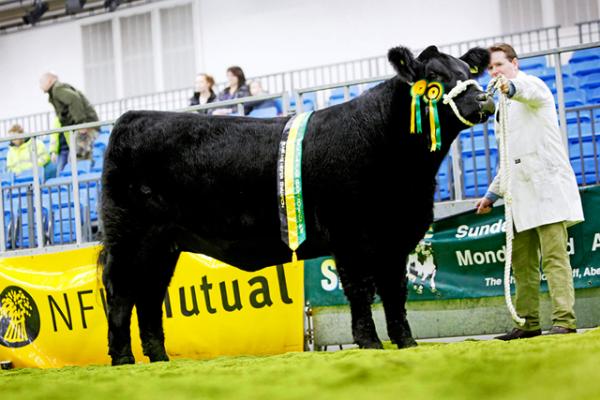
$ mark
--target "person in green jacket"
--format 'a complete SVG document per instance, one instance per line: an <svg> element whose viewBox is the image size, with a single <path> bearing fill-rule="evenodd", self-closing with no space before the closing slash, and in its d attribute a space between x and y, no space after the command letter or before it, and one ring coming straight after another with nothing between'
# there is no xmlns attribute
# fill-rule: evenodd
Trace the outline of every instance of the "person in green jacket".
<svg viewBox="0 0 600 400"><path fill-rule="evenodd" d="M20 138L12 140L9 146L9 150L7 156L7 169L14 174L19 174L32 169L32 162L31 145L33 141L28 138L24 139ZM37 165L44 168L49 162L50 158L43 142L38 139L37 142ZM16 124L9 129L9 135L19 134L23 134L23 129L20 125Z"/></svg>
<svg viewBox="0 0 600 400"><path fill-rule="evenodd" d="M40 79L40 86L41 90L48 94L49 101L54 107L59 124L58 126L66 126L98 121L98 115L88 100L79 90L68 84L59 81L58 76L50 72L46 72ZM68 156L70 144L69 136L67 131L67 134L55 134L51 139L50 149L52 161L57 163L57 176L60 172L68 161ZM76 151L78 160L87 160L92 158L93 141L98 137L98 129L80 129L77 133L77 140Z"/></svg>

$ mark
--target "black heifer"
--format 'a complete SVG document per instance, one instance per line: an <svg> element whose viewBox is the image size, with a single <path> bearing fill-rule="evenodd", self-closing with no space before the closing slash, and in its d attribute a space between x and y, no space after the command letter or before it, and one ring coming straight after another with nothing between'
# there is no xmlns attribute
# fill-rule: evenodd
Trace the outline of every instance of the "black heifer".
<svg viewBox="0 0 600 400"><path fill-rule="evenodd" d="M152 361L168 360L164 345L161 304L181 250L203 253L248 271L291 261L292 254L280 238L276 173L279 144L288 117L268 119L208 116L193 114L140 111L123 114L114 127L105 158L103 177L102 217L104 222L104 249L100 257L108 301L109 351L113 364L134 363L130 341L130 322L132 307L136 305L144 354ZM405 258L423 236L431 222L436 172L452 141L465 126L447 105L438 105L443 145L440 151L430 152L427 108L423 105L423 135L409 134L411 83L421 79L441 81L447 92L461 82L472 78L475 70L483 71L489 60L485 49L472 49L459 59L441 53L434 47L429 47L416 60L407 48L392 48L387 56L398 74L349 102L314 112L304 140L302 168L307 237L297 253L301 259L333 254L351 308L353 338L361 348L382 348L371 316L371 305L376 292L382 299L390 338L400 348L416 345L406 318L405 302L407 294L405 271ZM454 99L462 116L475 123L485 120L493 110L493 101L473 85Z"/></svg>

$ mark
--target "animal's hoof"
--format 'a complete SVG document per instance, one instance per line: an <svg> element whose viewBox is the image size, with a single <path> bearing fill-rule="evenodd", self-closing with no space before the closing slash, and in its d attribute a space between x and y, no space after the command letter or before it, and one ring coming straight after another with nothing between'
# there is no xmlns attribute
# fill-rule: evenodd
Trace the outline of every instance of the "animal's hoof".
<svg viewBox="0 0 600 400"><path fill-rule="evenodd" d="M399 350L400 349L414 347L418 346L418 345L414 338L410 337L404 337L397 341L393 341L393 343L396 343Z"/></svg>
<svg viewBox="0 0 600 400"><path fill-rule="evenodd" d="M360 349L384 349L382 344L379 340L375 341L371 340L369 341L358 341L357 343Z"/></svg>
<svg viewBox="0 0 600 400"><path fill-rule="evenodd" d="M162 354L153 355L149 356L150 360L150 362L156 362L165 361L169 361L169 358L166 353L162 353Z"/></svg>
<svg viewBox="0 0 600 400"><path fill-rule="evenodd" d="M133 356L131 355L126 355L128 356L113 357L112 360L112 366L124 365L129 364L134 364L135 360Z"/></svg>

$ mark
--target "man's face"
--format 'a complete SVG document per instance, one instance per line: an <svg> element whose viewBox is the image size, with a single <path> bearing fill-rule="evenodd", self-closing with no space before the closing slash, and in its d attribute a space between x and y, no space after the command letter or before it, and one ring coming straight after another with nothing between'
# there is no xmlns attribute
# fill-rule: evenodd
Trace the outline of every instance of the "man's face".
<svg viewBox="0 0 600 400"><path fill-rule="evenodd" d="M489 72L492 77L497 77L498 75L502 75L509 79L515 78L518 72L518 62L516 58L511 61L508 60L505 53L502 51L496 51L491 53L490 64L488 68Z"/></svg>

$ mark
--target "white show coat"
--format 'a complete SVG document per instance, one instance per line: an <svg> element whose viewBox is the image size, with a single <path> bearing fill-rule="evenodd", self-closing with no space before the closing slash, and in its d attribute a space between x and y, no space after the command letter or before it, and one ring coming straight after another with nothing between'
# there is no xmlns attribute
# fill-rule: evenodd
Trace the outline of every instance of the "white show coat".
<svg viewBox="0 0 600 400"><path fill-rule="evenodd" d="M510 79L516 90L512 98L507 100L508 120L508 129L507 150L511 176L511 190L513 201L512 206L515 229L519 232L547 224L566 221L568 227L584 220L582 206L576 179L568 158L566 149L562 142L553 95L544 82L538 78L519 71L516 78ZM503 172L501 167L488 190L502 196L500 188L500 177ZM497 120L494 131L499 135Z"/></svg>

